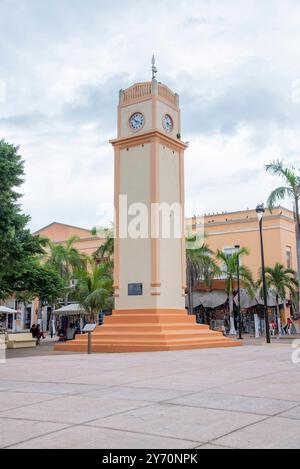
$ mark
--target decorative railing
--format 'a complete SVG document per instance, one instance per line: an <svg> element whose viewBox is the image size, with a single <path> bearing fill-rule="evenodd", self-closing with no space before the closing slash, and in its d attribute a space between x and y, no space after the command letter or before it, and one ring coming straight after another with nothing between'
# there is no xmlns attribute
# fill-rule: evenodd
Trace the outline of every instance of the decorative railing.
<svg viewBox="0 0 300 469"><path fill-rule="evenodd" d="M163 98L172 103L172 104L176 104L176 96L167 86L159 84L158 87L158 95Z"/></svg>
<svg viewBox="0 0 300 469"><path fill-rule="evenodd" d="M157 94L158 96L174 105L178 105L177 99L177 95L172 92L168 87L160 83L153 85L153 82L146 82L144 83L139 83L134 85L126 90L122 91L121 98L121 103L126 103L144 98L153 94Z"/></svg>
<svg viewBox="0 0 300 469"><path fill-rule="evenodd" d="M131 87L124 91L124 102L130 101L145 97L146 96L151 95L151 83L140 83L142 84L137 84L132 87Z"/></svg>

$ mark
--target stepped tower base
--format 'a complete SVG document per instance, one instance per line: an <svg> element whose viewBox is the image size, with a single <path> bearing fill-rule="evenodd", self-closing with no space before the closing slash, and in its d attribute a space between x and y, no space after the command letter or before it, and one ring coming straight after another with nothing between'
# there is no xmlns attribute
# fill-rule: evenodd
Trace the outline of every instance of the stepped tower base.
<svg viewBox="0 0 300 469"><path fill-rule="evenodd" d="M112 316L105 317L105 324L96 328L92 336L92 352L97 353L147 352L197 349L230 347L234 347L242 345L240 341L224 337L222 333L210 330L208 326L196 324L194 316L189 316L185 310L168 309L134 310L114 311ZM88 346L88 335L77 335L74 340L64 343L59 343L54 346L55 351L77 352L86 353Z"/></svg>

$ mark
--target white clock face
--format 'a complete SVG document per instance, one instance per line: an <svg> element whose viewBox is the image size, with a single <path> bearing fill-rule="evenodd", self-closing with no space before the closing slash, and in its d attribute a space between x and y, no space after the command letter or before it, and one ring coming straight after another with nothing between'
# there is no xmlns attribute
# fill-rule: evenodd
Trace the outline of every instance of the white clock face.
<svg viewBox="0 0 300 469"><path fill-rule="evenodd" d="M170 133L172 132L174 127L173 120L171 116L167 114L167 115L164 116L163 121L163 125L166 132Z"/></svg>
<svg viewBox="0 0 300 469"><path fill-rule="evenodd" d="M137 131L141 129L143 127L145 120L145 119L142 113L138 112L136 112L130 117L129 122L130 127L133 131Z"/></svg>

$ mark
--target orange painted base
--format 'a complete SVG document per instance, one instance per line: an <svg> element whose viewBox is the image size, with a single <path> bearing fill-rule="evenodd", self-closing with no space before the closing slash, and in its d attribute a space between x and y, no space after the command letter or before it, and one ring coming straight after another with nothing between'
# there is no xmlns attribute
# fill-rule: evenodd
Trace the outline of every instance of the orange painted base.
<svg viewBox="0 0 300 469"><path fill-rule="evenodd" d="M241 342L233 339L225 338L222 333L209 330L208 326L196 324L194 316L189 316L185 310L163 309L146 310L114 311L112 316L106 317L104 325L97 328L92 335L92 351L98 353L145 352L197 349L206 348L233 347L242 345ZM77 335L74 340L64 343L59 343L54 346L54 351L79 352L83 353L87 352L88 344L88 339L87 335Z"/></svg>

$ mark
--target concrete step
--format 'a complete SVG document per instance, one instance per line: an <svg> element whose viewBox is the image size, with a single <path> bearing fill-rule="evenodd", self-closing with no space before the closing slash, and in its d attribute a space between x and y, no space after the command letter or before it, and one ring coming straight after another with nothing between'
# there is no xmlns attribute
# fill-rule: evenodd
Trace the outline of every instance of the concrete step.
<svg viewBox="0 0 300 469"><path fill-rule="evenodd" d="M102 333L94 333L92 337L93 342L108 340L115 341L120 341L124 339L128 341L146 341L154 339L170 340L175 339L194 338L200 340L207 338L218 337L221 335L217 332L209 332L187 331L168 331L164 330L157 332L146 332L145 330L142 332L128 332L128 331L121 333L108 330L104 331L104 329ZM84 342L88 340L83 336L77 336L75 340L79 342Z"/></svg>
<svg viewBox="0 0 300 469"><path fill-rule="evenodd" d="M113 316L109 316L105 318L105 324L111 325L112 324L141 324L149 323L153 324L158 323L158 324L162 323L171 324L195 324L196 320L194 316L190 316L183 314L169 315L159 314L151 316L147 315L142 315L138 316L129 314L125 314L119 315L114 314ZM202 327L207 327L206 325Z"/></svg>
<svg viewBox="0 0 300 469"><path fill-rule="evenodd" d="M186 343L215 342L234 341L231 339L227 339L222 335L209 337L190 336L177 337L158 336L152 336L144 338L137 336L133 339L128 337L124 335L124 336L117 339L115 336L108 337L103 336L93 337L92 343L93 345L102 344L112 343L123 344L155 344L155 345L167 342L170 343ZM66 345L71 345L76 344L80 345L89 343L87 340L79 340L75 339L75 340L67 342Z"/></svg>
<svg viewBox="0 0 300 469"><path fill-rule="evenodd" d="M92 349L93 353L116 353L139 352L146 352L167 351L176 350L199 349L216 348L233 347L242 346L241 342L228 339L223 340L199 341L185 341L179 342L179 341L171 343L169 342L156 344L150 343L141 343L105 344L106 343L98 344L93 344ZM87 344L74 344L68 347L68 344L58 344L55 349L57 351L68 351L86 353L87 351Z"/></svg>
<svg viewBox="0 0 300 469"><path fill-rule="evenodd" d="M201 333L206 333L211 331L208 326L197 325L197 323L193 324L189 323L185 324L168 324L163 323L157 324L148 324L150 323L142 324L127 324L105 324L98 329L93 333L103 333L104 331L117 332L123 333L125 330L129 332L138 332L142 333L145 332L149 332L174 331L191 331Z"/></svg>
<svg viewBox="0 0 300 469"><path fill-rule="evenodd" d="M185 310L168 310L159 309L155 310L146 310L118 311L114 312L112 316L107 317L103 326L96 328L92 335L92 350L95 352L117 352L150 351L220 347L234 346L241 345L239 342L226 338L219 332L211 331L207 325L197 325L194 316L189 316ZM63 350L70 351L87 352L88 340L87 335L79 335L72 341L68 343L55 345L55 350L59 351Z"/></svg>
<svg viewBox="0 0 300 469"><path fill-rule="evenodd" d="M117 316L128 315L140 317L141 316L149 316L160 315L162 314L166 316L171 316L177 315L191 317L195 318L195 316L193 315L189 315L187 311L182 309L164 309L159 308L155 309L141 309L119 310L114 310L112 316L108 316L108 317Z"/></svg>

